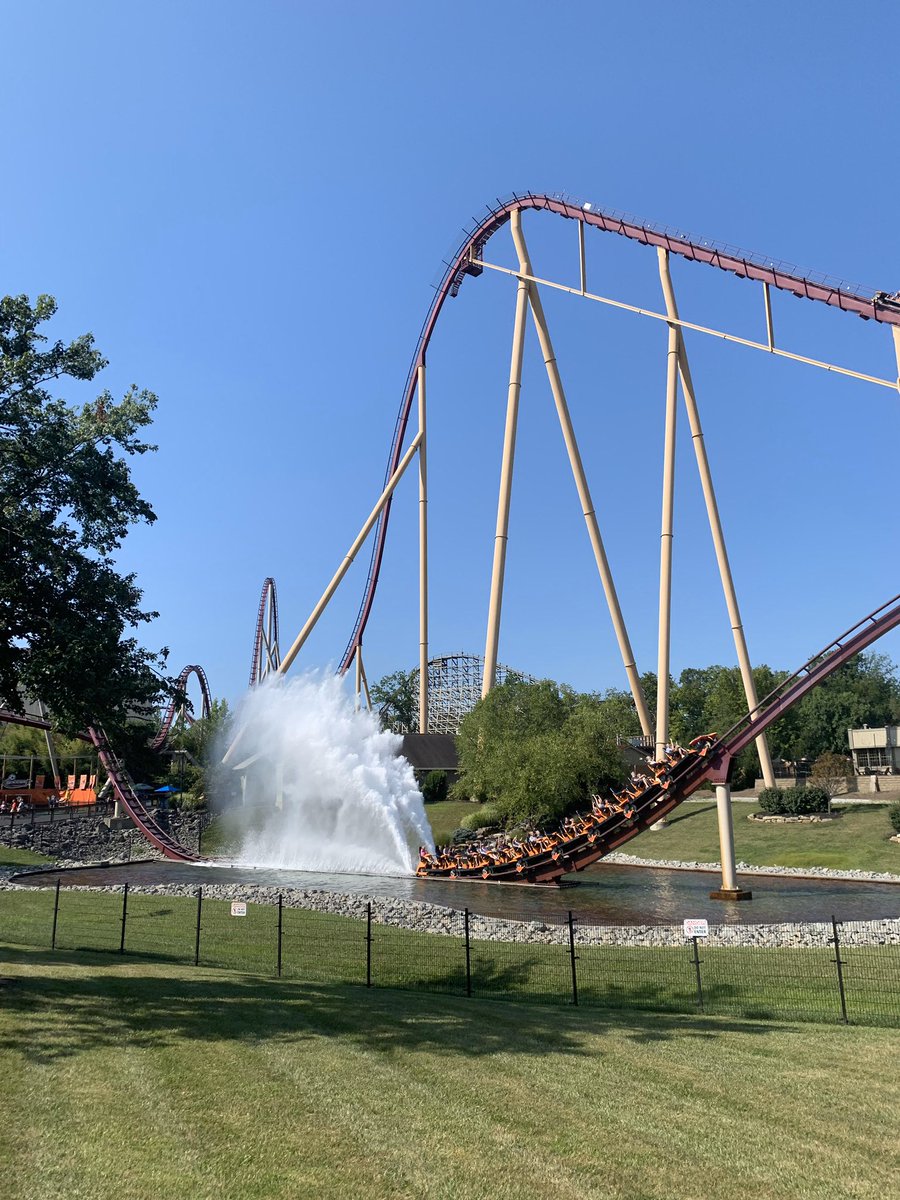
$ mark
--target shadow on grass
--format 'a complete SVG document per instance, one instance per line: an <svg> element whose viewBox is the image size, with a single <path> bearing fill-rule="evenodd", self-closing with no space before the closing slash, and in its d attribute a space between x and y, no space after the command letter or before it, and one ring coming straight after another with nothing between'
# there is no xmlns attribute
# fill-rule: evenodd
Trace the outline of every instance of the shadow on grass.
<svg viewBox="0 0 900 1200"><path fill-rule="evenodd" d="M159 1047L189 1041L296 1042L331 1036L379 1052L417 1051L475 1058L507 1052L537 1056L561 1053L589 1056L598 1052L596 1037L613 1033L644 1044L682 1037L713 1039L736 1031L765 1037L770 1027L745 1021L671 1014L553 1007L507 1002L501 1004L454 995L426 996L418 993L347 985L305 984L177 967L154 970L150 963L98 954L64 954L5 947L0 968L0 1049L17 1053L34 1063L51 1062L94 1050L125 1045ZM448 988L460 982L448 979Z"/></svg>
<svg viewBox="0 0 900 1200"><path fill-rule="evenodd" d="M707 804L702 807L693 806L690 810L683 805L679 806L677 811L677 815L671 815L666 818L668 825L672 826L680 822L686 821L717 809L714 800L711 804Z"/></svg>

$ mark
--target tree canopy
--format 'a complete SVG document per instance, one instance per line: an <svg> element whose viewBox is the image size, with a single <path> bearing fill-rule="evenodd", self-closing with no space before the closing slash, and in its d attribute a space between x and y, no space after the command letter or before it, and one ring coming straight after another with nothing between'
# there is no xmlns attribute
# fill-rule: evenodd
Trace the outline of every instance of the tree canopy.
<svg viewBox="0 0 900 1200"><path fill-rule="evenodd" d="M520 823L546 824L588 801L590 793L621 782L625 771L612 734L620 713L604 711L605 701L597 696L580 694L549 681L529 682L513 678L493 688L462 720L457 741L461 777L454 786L454 795L491 801L495 814L508 826Z"/></svg>
<svg viewBox="0 0 900 1200"><path fill-rule="evenodd" d="M41 295L33 305L25 295L0 299L0 618L6 635L0 641L0 696L7 707L21 709L23 695L44 700L60 727L72 732L95 720L118 725L131 705L155 705L167 689L154 670L164 665L165 651L156 654L139 646L133 630L158 614L144 611L134 575L117 571L114 556L132 523L156 520L132 481L127 458L154 449L139 437L157 402L153 393L132 386L118 402L107 390L79 408L51 394L48 386L61 380L90 381L107 365L90 334L52 344L40 328L56 313L56 301Z"/></svg>
<svg viewBox="0 0 900 1200"><path fill-rule="evenodd" d="M384 729L402 729L408 732L418 732L419 704L419 670L416 668L410 671L399 670L384 676L371 686L370 692L373 705L379 714Z"/></svg>

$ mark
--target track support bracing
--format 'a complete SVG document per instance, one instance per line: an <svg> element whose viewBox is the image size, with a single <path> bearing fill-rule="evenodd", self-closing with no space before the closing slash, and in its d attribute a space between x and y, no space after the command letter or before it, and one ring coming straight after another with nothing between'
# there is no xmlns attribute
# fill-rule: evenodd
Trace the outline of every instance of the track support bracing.
<svg viewBox="0 0 900 1200"><path fill-rule="evenodd" d="M759 703L748 649L726 546L688 360L683 336L679 327L677 334L679 373L707 514L748 708L752 711ZM672 282L667 252L659 255L660 275L667 313L673 320L678 321L678 310ZM775 785L774 771L765 734L760 734L756 744L763 778L767 788Z"/></svg>
<svg viewBox="0 0 900 1200"><path fill-rule="evenodd" d="M526 283L528 298L576 487L628 681L644 736L653 737L653 731L650 717L601 534L595 508L584 469L555 354L538 290L533 284ZM516 209L511 216L511 230L522 273L530 277L532 269L521 225L520 214Z"/></svg>
<svg viewBox="0 0 900 1200"><path fill-rule="evenodd" d="M528 284L520 278L517 286L504 436L492 570L482 689L482 697L486 696L494 685L496 677L508 531L524 345L528 306ZM516 209L510 216L514 231L520 224L522 214Z"/></svg>
<svg viewBox="0 0 900 1200"><path fill-rule="evenodd" d="M307 621L278 667L278 674L286 673L315 626L353 562L359 550L364 543L420 446L423 437L420 432L413 440L398 466L389 479L376 504L344 558L328 586Z"/></svg>
<svg viewBox="0 0 900 1200"><path fill-rule="evenodd" d="M655 755L657 760L663 759L669 736L669 694L672 572L674 528L674 498L678 371L678 328L670 324L668 329L665 420L662 493L658 633L656 732ZM658 252L661 259L668 252L660 248Z"/></svg>
<svg viewBox="0 0 900 1200"><path fill-rule="evenodd" d="M428 550L427 495L426 420L426 397L425 362L419 364L417 371L417 381L420 443L418 455L419 475L419 623L420 627L419 648L419 733L428 733Z"/></svg>

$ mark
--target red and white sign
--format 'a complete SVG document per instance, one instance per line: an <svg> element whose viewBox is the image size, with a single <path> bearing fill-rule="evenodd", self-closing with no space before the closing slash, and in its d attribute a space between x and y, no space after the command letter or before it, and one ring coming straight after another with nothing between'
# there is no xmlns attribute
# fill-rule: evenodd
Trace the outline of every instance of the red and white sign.
<svg viewBox="0 0 900 1200"><path fill-rule="evenodd" d="M230 910L232 917L245 917L247 914L247 906L245 902L232 901Z"/></svg>
<svg viewBox="0 0 900 1200"><path fill-rule="evenodd" d="M697 937L709 937L709 927L707 919L692 918L694 919L684 919L683 924L684 935L686 938Z"/></svg>

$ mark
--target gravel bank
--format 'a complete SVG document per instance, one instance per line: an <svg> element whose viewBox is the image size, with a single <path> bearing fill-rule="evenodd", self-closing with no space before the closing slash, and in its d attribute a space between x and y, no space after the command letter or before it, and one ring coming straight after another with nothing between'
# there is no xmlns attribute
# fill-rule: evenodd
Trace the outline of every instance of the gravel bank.
<svg viewBox="0 0 900 1200"><path fill-rule="evenodd" d="M256 904L276 904L281 893L284 906L362 919L370 902L375 923L422 933L463 936L463 913L456 909L398 898L371 898L314 889L291 889L241 883L233 886L204 885L204 900L240 900ZM710 925L709 946L772 948L824 947L832 933L829 923L750 925ZM568 925L547 920L515 921L471 914L470 934L473 939L512 943L567 946ZM577 943L583 946L673 947L686 945L682 926L601 926L577 924ZM842 945L900 945L900 918L841 924ZM194 897L197 890L192 886L165 884L130 887L129 893L171 897ZM81 886L71 889L121 895L120 885L95 888ZM9 870L0 873L0 890L19 890L19 885L9 882ZM860 873L830 872L825 876L861 879L881 878ZM715 864L672 864L682 869L715 869ZM797 874L787 869L755 870L759 873ZM610 855L610 860L633 862L630 856ZM656 861L645 865L668 866ZM896 876L885 878L900 883Z"/></svg>

